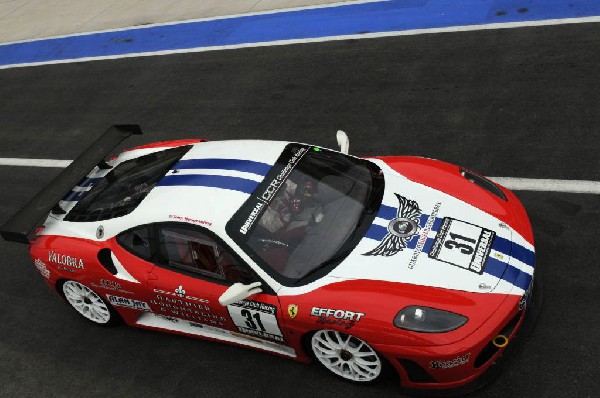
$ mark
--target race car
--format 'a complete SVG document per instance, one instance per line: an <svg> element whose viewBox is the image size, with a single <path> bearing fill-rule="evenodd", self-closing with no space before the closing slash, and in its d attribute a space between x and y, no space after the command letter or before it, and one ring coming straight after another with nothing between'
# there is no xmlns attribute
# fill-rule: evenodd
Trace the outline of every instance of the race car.
<svg viewBox="0 0 600 398"><path fill-rule="evenodd" d="M127 136L142 133L138 125L113 126L0 229L4 239L29 244L33 263L46 282L82 317L100 326L117 323L237 344L305 362L313 360L335 375L359 383L376 382L388 369L396 372L404 389L454 390L477 384L510 345L531 311L535 258L532 229L525 209L513 193L470 170L436 160L405 156L361 158L348 155L348 137L338 131L341 152L303 143L254 140L208 141L199 139L162 142L124 150L117 156L106 158Z"/></svg>

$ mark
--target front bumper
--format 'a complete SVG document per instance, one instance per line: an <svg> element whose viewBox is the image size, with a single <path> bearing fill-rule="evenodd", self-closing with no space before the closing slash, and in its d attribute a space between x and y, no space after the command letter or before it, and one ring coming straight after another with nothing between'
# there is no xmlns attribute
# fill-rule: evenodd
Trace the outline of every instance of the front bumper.
<svg viewBox="0 0 600 398"><path fill-rule="evenodd" d="M381 345L374 345L375 349L386 357L399 374L402 387L406 392L414 394L426 394L430 396L454 396L466 394L482 387L495 377L501 368L498 364L506 359L508 354L516 351L523 340L522 336L528 334L535 324L541 308L543 297L543 290L541 278L537 272L530 301L524 310L519 310L519 306L513 304L507 305L496 314L504 319L492 325L484 325L470 336L456 343L443 346L414 347ZM507 340L497 339L494 345L493 341L499 335L505 336Z"/></svg>

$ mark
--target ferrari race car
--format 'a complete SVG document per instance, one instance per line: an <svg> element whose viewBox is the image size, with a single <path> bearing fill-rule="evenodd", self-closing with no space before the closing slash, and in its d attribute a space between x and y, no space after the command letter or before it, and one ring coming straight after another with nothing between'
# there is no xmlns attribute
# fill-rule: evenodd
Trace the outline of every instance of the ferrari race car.
<svg viewBox="0 0 600 398"><path fill-rule="evenodd" d="M535 258L532 230L523 206L512 192L469 170L435 160L404 156L361 158L348 155L348 136L338 131L341 152L295 142L178 140L130 148L107 160L109 153L131 134L142 134L137 125L113 126L0 229L4 239L29 244L33 263L44 279L78 314L94 323L104 325L123 321L128 325L232 343L307 362L313 359L333 374L355 382L375 382L386 368L396 371L404 388L446 390L474 384L496 362L521 328L531 305Z"/></svg>

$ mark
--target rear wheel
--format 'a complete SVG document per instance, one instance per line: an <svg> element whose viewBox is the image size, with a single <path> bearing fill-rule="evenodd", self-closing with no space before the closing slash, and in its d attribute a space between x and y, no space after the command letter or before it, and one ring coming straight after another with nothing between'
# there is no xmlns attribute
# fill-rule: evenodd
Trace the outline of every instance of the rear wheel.
<svg viewBox="0 0 600 398"><path fill-rule="evenodd" d="M364 341L354 336L336 331L332 330L321 330L313 334L310 341L310 345L313 353L320 363L331 372L343 378L356 382L372 382L379 378L382 373L383 363L376 351L372 348Z"/></svg>
<svg viewBox="0 0 600 398"><path fill-rule="evenodd" d="M107 303L96 293L86 286L76 281L70 280L63 282L60 288L66 300L80 315L96 324L102 325L106 325L114 323L116 315L108 303Z"/></svg>

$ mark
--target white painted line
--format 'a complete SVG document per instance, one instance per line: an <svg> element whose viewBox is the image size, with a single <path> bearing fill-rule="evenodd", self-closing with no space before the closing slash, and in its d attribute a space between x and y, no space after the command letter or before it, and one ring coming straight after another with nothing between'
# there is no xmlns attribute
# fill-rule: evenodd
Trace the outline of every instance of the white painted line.
<svg viewBox="0 0 600 398"><path fill-rule="evenodd" d="M504 177L487 177L491 180L509 189L519 191L538 191L559 192L572 193L595 194L600 194L600 181L576 180L539 179ZM0 166L14 166L35 167L58 168L66 168L73 160L36 159L14 158L0 158ZM192 170L194 173L198 170Z"/></svg>
<svg viewBox="0 0 600 398"><path fill-rule="evenodd" d="M126 58L155 56L213 51L260 47L276 46L346 40L370 39L388 37L406 36L430 34L460 32L528 27L532 27L600 22L600 15L591 17L556 19L488 24L457 26L441 28L419 29L401 31L370 33L350 35L321 37L317 38L284 40L263 42L238 44L234 45L202 47L195 48L126 54L58 60L17 64L1 65L0 69L59 64L73 63Z"/></svg>
<svg viewBox="0 0 600 398"><path fill-rule="evenodd" d="M600 194L600 181L578 180L537 179L505 177L490 177L488 178L511 190L522 191L537 191L560 192L572 193L595 194Z"/></svg>
<svg viewBox="0 0 600 398"><path fill-rule="evenodd" d="M68 166L73 160L65 160L43 159L34 159L12 158L0 158L0 166L18 166L39 167L60 168L64 168Z"/></svg>

